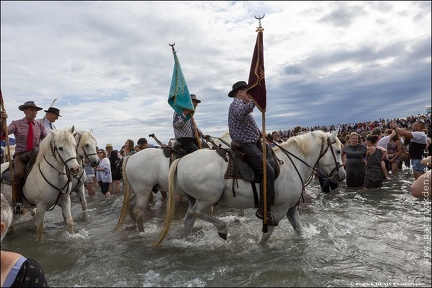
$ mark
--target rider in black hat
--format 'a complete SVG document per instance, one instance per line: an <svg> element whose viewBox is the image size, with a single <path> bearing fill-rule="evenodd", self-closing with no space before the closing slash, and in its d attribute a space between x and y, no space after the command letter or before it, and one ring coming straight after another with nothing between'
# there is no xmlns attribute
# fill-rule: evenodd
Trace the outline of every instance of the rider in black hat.
<svg viewBox="0 0 432 288"><path fill-rule="evenodd" d="M46 113L44 117L40 120L45 128L47 132L47 133L51 130L57 129L56 128L56 127L53 123L59 118L57 117L61 117L59 108L49 107L48 110L44 110Z"/></svg>
<svg viewBox="0 0 432 288"><path fill-rule="evenodd" d="M245 81L238 81L233 86L228 96L234 98L229 108L228 121L229 131L232 141L238 143L240 147L239 150L247 155L247 159L256 172L262 176L263 176L263 160L262 145L260 139L261 133L252 115L252 112L255 106L253 101L248 96L246 92L248 85ZM267 161L266 169L267 193L267 224L270 226L278 226L278 220L275 214L271 214L271 207L274 203L275 192L274 188L275 174L274 170L271 164ZM263 219L264 209L263 197L260 197L260 203L256 215L259 219Z"/></svg>

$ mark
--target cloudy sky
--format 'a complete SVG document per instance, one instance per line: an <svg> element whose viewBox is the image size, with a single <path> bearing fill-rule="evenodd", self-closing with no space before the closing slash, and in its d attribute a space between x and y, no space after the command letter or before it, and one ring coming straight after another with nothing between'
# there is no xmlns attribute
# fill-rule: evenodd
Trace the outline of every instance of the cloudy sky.
<svg viewBox="0 0 432 288"><path fill-rule="evenodd" d="M93 130L99 146L111 143L118 150L129 137L136 142L142 136L155 143L148 135L153 133L165 144L173 136L172 121L173 110L167 102L174 63L170 43L174 43L190 91L202 100L194 116L203 133L218 136L227 131L227 112L232 99L226 96L236 81L248 79L258 23L254 16L265 15L262 21L267 92L266 131L291 129L297 125L305 126L326 125L403 117L425 113L425 108L431 101L431 2L278 2L242 2L228 1L206 2L126 2L81 2L75 1L53 2L20 2L1 1L1 88L9 121L24 117L18 106L31 99L46 110L54 99L63 116L56 123L58 129L74 127L80 130ZM262 113L255 108L254 117L261 128ZM37 117L43 117L43 110Z"/></svg>

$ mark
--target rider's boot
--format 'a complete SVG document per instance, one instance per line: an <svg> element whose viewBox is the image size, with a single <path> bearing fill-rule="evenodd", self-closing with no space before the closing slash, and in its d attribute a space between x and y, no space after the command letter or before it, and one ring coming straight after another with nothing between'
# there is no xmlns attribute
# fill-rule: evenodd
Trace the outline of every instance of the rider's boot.
<svg viewBox="0 0 432 288"><path fill-rule="evenodd" d="M22 179L16 178L14 178L14 191L12 191L16 194L12 197L14 198L16 203L14 207L13 208L13 214L16 215L23 214L24 210L23 202L22 199L23 187L22 183Z"/></svg>
<svg viewBox="0 0 432 288"><path fill-rule="evenodd" d="M276 216L277 215L272 214L270 210L270 205L268 205L267 214L267 225L272 226L278 226L278 220ZM255 214L257 218L262 219L263 219L264 211L264 206L261 202Z"/></svg>

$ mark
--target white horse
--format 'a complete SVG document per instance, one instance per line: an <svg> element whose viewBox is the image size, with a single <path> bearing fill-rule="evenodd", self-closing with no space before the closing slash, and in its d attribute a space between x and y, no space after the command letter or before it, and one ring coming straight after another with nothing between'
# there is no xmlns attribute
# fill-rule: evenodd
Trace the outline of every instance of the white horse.
<svg viewBox="0 0 432 288"><path fill-rule="evenodd" d="M146 148L126 158L123 162L122 172L123 178L124 196L122 210L118 222L114 230L118 230L123 223L129 209L132 220L137 226L139 232L144 232L143 220L147 205L148 199L153 190L158 191L168 191L168 176L170 159L165 156L163 149L151 148ZM226 144L231 142L228 131L221 136L213 139L214 144L223 147L227 147ZM208 148L203 148L202 150L208 150ZM135 195L131 194L135 191Z"/></svg>
<svg viewBox="0 0 432 288"><path fill-rule="evenodd" d="M39 146L39 151L34 165L27 178L23 188L23 204L25 208L36 208L37 234L38 239L40 242L44 231L44 219L45 211L52 210L57 204L61 207L64 220L69 233L73 235L73 221L71 213L71 203L70 194L72 187L72 177L78 173L81 168L76 158L76 142L73 136L74 128L61 130L52 130L47 137L42 140ZM2 192L11 202L12 194L10 185L2 183Z"/></svg>
<svg viewBox="0 0 432 288"><path fill-rule="evenodd" d="M77 161L82 165L84 159L89 162L92 167L96 167L99 162L99 157L97 156L96 149L97 141L93 135L92 131L75 131L74 135L77 145L76 149L77 155ZM85 195L85 185L86 175L84 169L82 169L78 174L74 176L72 184L72 191L76 192L78 196L82 206L82 210L84 214L85 219L87 219L87 203Z"/></svg>
<svg viewBox="0 0 432 288"><path fill-rule="evenodd" d="M172 194L181 192L185 193L189 201L189 207L184 219L185 237L190 235L197 217L214 224L219 234L225 240L227 236L226 222L206 214L207 209L217 202L222 206L237 208L254 208L255 204L250 181L238 180L235 186L235 197L233 193L233 179L223 179L228 164L216 152L209 150L199 150L173 162L169 174L169 190L167 212L164 225L159 238L155 245L160 244L167 234L172 220L175 204ZM337 132L327 133L320 131L315 131L306 134L293 137L273 149L277 158L281 161L279 176L275 180L275 198L274 205L270 207L272 212L279 220L286 216L296 232L300 233L302 228L297 207L305 185L307 185L313 174L316 164L320 166L333 181L343 181L346 175L344 169L341 165L341 143L337 137ZM260 243L265 246L275 227L265 225ZM255 185L259 192L259 184Z"/></svg>
<svg viewBox="0 0 432 288"><path fill-rule="evenodd" d="M9 145L9 150L6 145L6 147L1 146L1 148L3 156L3 160L4 162L8 162L9 161L9 157L13 157L14 153L15 153L15 149L16 145ZM9 151L10 153L11 156L9 156Z"/></svg>

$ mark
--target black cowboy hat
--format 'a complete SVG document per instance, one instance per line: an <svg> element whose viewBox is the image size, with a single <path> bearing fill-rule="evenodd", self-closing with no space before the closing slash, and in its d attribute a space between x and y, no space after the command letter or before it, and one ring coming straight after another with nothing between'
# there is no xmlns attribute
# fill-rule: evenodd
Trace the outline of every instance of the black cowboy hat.
<svg viewBox="0 0 432 288"><path fill-rule="evenodd" d="M234 97L235 94L238 90L248 87L248 84L244 81L239 81L235 83L232 87L232 89L228 94L229 97Z"/></svg>
<svg viewBox="0 0 432 288"><path fill-rule="evenodd" d="M49 106L48 110L43 110L46 112L50 112L55 114L60 117L63 117L59 114L60 112L58 108L50 107Z"/></svg>
<svg viewBox="0 0 432 288"><path fill-rule="evenodd" d="M190 94L192 100L194 100L198 103L201 103L201 100L197 99L196 95L194 94Z"/></svg>
<svg viewBox="0 0 432 288"><path fill-rule="evenodd" d="M34 108L38 111L44 109L35 105L34 101L28 101L26 102L22 105L21 105L17 108L22 111L23 111L28 108Z"/></svg>

